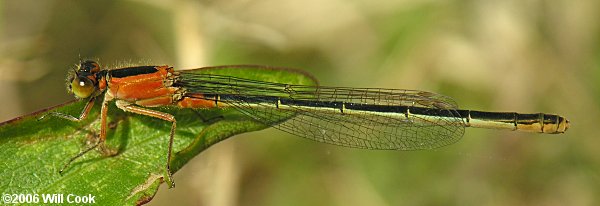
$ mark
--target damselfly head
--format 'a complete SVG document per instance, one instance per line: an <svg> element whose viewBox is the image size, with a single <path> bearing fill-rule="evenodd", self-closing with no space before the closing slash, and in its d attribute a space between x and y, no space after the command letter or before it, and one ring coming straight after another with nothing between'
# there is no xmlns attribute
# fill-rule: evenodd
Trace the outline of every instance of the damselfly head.
<svg viewBox="0 0 600 206"><path fill-rule="evenodd" d="M67 89L69 93L73 93L78 98L86 98L92 96L97 89L96 86L96 75L100 70L99 64L91 60L87 60L82 62L73 69L73 71L69 72L67 79Z"/></svg>

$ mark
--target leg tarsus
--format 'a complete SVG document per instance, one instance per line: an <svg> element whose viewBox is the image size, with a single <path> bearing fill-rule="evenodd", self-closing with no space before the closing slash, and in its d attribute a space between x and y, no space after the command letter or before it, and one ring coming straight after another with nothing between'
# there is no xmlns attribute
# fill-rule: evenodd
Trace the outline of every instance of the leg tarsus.
<svg viewBox="0 0 600 206"><path fill-rule="evenodd" d="M77 117L70 115L57 112L51 112L42 116L37 119L39 121L43 119L48 116L53 116L65 119L72 121L78 122L86 118L89 113L91 110L95 101L95 97L91 97L86 104L82 112L79 117Z"/></svg>
<svg viewBox="0 0 600 206"><path fill-rule="evenodd" d="M167 121L172 122L168 146L167 160L166 165L166 175L164 175L165 183L166 181L170 189L174 187L174 181L172 177L172 173L170 169L172 146L174 138L175 131L176 125L176 120L174 116L170 114L137 106L136 106L128 102L120 100L116 100L116 106L121 109L125 111L148 116L160 119Z"/></svg>
<svg viewBox="0 0 600 206"><path fill-rule="evenodd" d="M174 118L172 124L172 125L170 133L170 137L169 140L167 157L166 170L168 174L167 175L167 181L166 181L169 187L170 188L174 188L175 186L174 180L172 176L172 171L171 173L170 167L172 151L172 147L174 139L174 135L176 127L176 122Z"/></svg>
<svg viewBox="0 0 600 206"><path fill-rule="evenodd" d="M203 114L200 112L196 110L191 110L201 119L202 123L211 124L224 119L224 116L222 114L216 115L211 116L207 117Z"/></svg>
<svg viewBox="0 0 600 206"><path fill-rule="evenodd" d="M70 159L69 160L59 171L59 174L62 175L62 174L67 167L75 160L81 157L85 154L97 147L99 144L104 143L100 140L98 140L95 144L88 148L82 151L81 151L75 156Z"/></svg>

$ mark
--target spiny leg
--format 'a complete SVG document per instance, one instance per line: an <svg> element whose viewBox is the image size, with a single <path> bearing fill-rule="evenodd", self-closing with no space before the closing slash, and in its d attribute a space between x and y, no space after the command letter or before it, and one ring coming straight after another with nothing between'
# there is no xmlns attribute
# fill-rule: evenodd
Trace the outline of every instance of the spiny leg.
<svg viewBox="0 0 600 206"><path fill-rule="evenodd" d="M167 174L166 176L167 180L166 181L170 189L175 186L170 167L172 148L176 126L176 120L174 116L170 114L157 111L137 106L125 101L121 100L116 100L116 106L121 109L125 111L134 113L148 116L160 119L167 121L172 122L168 146L167 160L166 167Z"/></svg>
<svg viewBox="0 0 600 206"><path fill-rule="evenodd" d="M75 117L71 115L57 112L51 112L40 117L38 120L41 120L50 115L50 116L54 116L72 121L78 122L86 118L94 104L95 100L95 97L91 97L86 104L82 112L79 117Z"/></svg>
<svg viewBox="0 0 600 206"><path fill-rule="evenodd" d="M54 116L68 120L78 122L83 120L87 117L93 106L95 101L95 97L91 97L86 104L79 117L75 117L71 115L57 112L52 112L42 116L37 120L41 120L50 115L50 116ZM59 175L60 173L62 176L63 171L75 160L90 151L97 147L99 145L100 141L96 141L96 143L90 147L80 152L75 156L73 157L66 163L63 166L59 171Z"/></svg>
<svg viewBox="0 0 600 206"><path fill-rule="evenodd" d="M63 172L72 162L81 157L101 144L105 141L106 137L106 124L107 118L108 104L112 98L106 96L102 104L101 111L101 116L100 114L101 121L100 136L94 145L80 152L75 156L70 159L59 171L59 173L61 176ZM91 98L91 100L87 103L83 113L80 116L80 118L76 118L69 115L59 113L53 114L60 117L74 121L80 121L85 118L91 109L95 98Z"/></svg>
<svg viewBox="0 0 600 206"><path fill-rule="evenodd" d="M96 148L100 143L100 141L98 140L90 147L80 152L75 156L70 159L69 160L59 171L59 175L60 173L62 176L63 171L75 160L92 150Z"/></svg>

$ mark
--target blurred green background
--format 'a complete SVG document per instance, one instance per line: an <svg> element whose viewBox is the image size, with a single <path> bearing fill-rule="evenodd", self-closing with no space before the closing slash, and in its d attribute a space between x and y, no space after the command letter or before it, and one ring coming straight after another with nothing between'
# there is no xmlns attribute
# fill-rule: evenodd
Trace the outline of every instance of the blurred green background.
<svg viewBox="0 0 600 206"><path fill-rule="evenodd" d="M175 175L178 186L170 191L163 185L150 205L534 205L600 205L600 133L597 129L600 121L600 13L600 2L591 0L567 1L398 0L380 1L358 0L321 0L283 1L277 0L181 1L72 1L0 0L0 122L72 99L65 89L64 76L80 59L97 59L105 67L132 65L172 65L179 69L228 64L256 64L300 68L315 75L323 85L338 86L398 88L426 90L451 96L464 108L479 110L558 113L572 120L571 130L562 135L548 135L477 129L468 129L460 142L437 150L406 152L349 149L313 142L272 129L240 135L218 144L199 155Z"/></svg>

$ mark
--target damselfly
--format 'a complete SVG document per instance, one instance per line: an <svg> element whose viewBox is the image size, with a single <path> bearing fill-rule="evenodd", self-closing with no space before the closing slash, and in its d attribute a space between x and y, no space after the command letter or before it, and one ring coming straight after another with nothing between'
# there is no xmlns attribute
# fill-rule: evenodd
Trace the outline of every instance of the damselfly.
<svg viewBox="0 0 600 206"><path fill-rule="evenodd" d="M87 103L79 117L58 113L50 114L74 121L85 119L97 98L104 94L101 109L101 122L99 139L97 145L104 142L106 138L108 106L110 101L115 101L116 106L125 111L157 118L171 122L171 127L166 158L167 183L170 187L174 186L169 166L176 126L176 119L173 115L152 109L154 107L170 106L180 108L220 108L231 107L257 121L295 135L321 142L348 147L372 149L401 150L413 150L437 148L454 143L462 137L465 127L505 129L553 134L566 132L570 122L562 116L542 113L524 114L509 112L493 112L461 110L451 98L430 92L411 90L372 88L329 87L285 84L223 75L204 73L205 69L224 68L257 68L262 66L227 66L178 71L168 66L142 66L103 70L98 63L88 60L80 63L67 77L68 90L80 99L88 99ZM69 163L86 152L95 147L91 147L70 160Z"/></svg>

